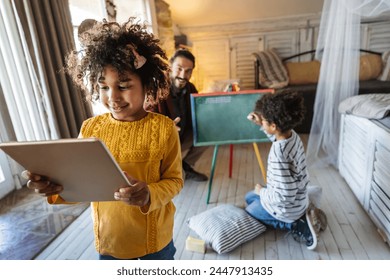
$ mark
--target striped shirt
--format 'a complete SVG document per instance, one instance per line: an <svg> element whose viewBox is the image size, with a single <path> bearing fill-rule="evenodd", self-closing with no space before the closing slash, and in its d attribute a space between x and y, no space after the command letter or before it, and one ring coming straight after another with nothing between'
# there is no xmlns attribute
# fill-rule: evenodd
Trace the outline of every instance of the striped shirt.
<svg viewBox="0 0 390 280"><path fill-rule="evenodd" d="M268 156L267 179L267 187L260 190L260 198L262 205L272 216L281 221L289 223L293 222L301 217L305 212L308 205L308 200L307 187L309 183L309 177L307 172L306 159L303 144L300 138L296 132L292 130L292 135L290 138L273 142Z"/></svg>

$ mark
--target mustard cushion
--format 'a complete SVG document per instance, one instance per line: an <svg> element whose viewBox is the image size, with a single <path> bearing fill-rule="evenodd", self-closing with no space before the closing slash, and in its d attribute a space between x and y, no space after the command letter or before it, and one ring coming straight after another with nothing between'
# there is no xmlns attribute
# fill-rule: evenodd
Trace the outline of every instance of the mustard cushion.
<svg viewBox="0 0 390 280"><path fill-rule="evenodd" d="M381 74L382 70L382 58L380 55L372 54L368 54L366 55L362 55L360 58L359 81L363 81L377 79L380 74Z"/></svg>
<svg viewBox="0 0 390 280"><path fill-rule="evenodd" d="M287 70L289 78L289 84L291 85L314 84L318 82L320 70L320 62L316 60L312 61L306 62L289 62L285 64L285 66Z"/></svg>

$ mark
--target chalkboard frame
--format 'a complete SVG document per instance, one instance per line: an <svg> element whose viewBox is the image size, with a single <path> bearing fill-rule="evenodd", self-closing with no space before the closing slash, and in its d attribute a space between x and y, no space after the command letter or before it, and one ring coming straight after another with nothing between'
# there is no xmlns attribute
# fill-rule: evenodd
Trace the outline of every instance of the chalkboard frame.
<svg viewBox="0 0 390 280"><path fill-rule="evenodd" d="M261 142L269 142L268 137L260 130L258 126L249 121L246 117L254 109L255 103L263 94L272 93L274 89L259 89L257 90L250 90L231 92L195 93L190 95L193 132L193 142L194 146L206 146L228 144L237 144ZM233 110L229 110L229 106L234 106L234 101L240 107ZM225 126L225 129L213 129L221 126ZM229 119L231 123L226 123ZM236 111L240 109L240 113Z"/></svg>

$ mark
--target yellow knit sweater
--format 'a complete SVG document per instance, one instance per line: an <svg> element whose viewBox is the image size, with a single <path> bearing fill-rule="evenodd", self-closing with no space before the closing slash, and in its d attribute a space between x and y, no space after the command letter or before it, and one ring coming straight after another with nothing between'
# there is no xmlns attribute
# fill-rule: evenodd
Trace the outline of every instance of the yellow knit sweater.
<svg viewBox="0 0 390 280"><path fill-rule="evenodd" d="M180 143L178 133L172 120L160 114L149 113L146 117L138 121L130 122L119 121L112 118L110 114L105 114L88 119L82 125L80 136L84 138L91 137L100 138L106 145L122 169L134 178L147 183L150 190L150 204L145 207L130 206L122 202L115 201L111 202L92 202L96 250L101 254L106 254L122 259L139 257L159 251L167 245L172 239L175 207L172 201L173 197L178 194L183 186ZM51 198L52 202L56 203L57 198Z"/></svg>

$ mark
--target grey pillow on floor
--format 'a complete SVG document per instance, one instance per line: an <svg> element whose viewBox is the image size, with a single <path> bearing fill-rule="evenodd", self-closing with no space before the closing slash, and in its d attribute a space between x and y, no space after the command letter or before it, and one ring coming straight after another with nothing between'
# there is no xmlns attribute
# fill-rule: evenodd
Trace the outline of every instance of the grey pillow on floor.
<svg viewBox="0 0 390 280"><path fill-rule="evenodd" d="M250 216L244 209L228 204L223 204L210 209L203 212L188 219L187 223L192 230L203 240L207 243L219 254L226 253L231 251L240 245L254 238L265 231L266 227L259 221Z"/></svg>

